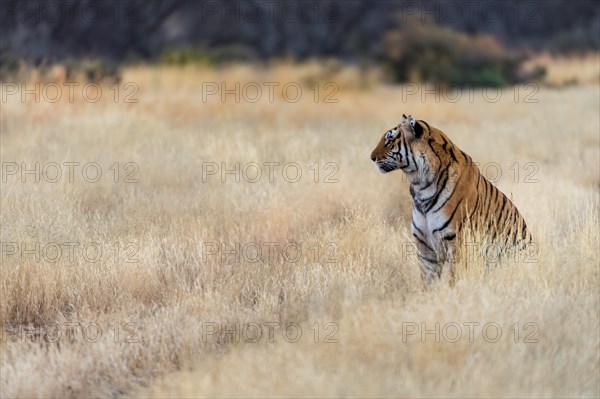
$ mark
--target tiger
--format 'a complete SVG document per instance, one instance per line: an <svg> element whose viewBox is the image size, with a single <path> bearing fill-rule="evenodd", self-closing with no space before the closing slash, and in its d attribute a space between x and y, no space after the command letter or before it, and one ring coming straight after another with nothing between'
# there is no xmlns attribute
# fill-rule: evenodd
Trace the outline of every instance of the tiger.
<svg viewBox="0 0 600 399"><path fill-rule="evenodd" d="M440 278L444 267L448 265L451 282L454 281L455 263L460 255L461 231L466 226L475 231L481 232L482 236L502 249L519 247L523 248L533 240L524 219L511 200L497 188L482 174L472 158L455 145L443 132L424 121L403 114L400 123L395 127L385 132L371 155L371 159L383 174L399 169L403 171L410 185L410 194L412 198L412 218L411 231L420 261L421 277L428 283Z"/></svg>

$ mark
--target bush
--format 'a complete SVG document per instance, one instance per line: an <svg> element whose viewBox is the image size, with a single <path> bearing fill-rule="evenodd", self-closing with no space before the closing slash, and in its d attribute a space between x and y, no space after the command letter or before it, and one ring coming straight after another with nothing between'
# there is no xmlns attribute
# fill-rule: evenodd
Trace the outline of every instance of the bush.
<svg viewBox="0 0 600 399"><path fill-rule="evenodd" d="M120 69L117 63L101 58L86 58L80 59L68 58L62 63L66 69L66 78L69 80L79 80L91 82L119 82L121 79Z"/></svg>
<svg viewBox="0 0 600 399"><path fill-rule="evenodd" d="M249 47L241 45L225 45L212 49L208 49L191 47L179 49L168 49L163 51L159 57L159 61L164 64L181 66L186 65L212 66L234 62L247 61L255 61L259 59L256 53Z"/></svg>
<svg viewBox="0 0 600 399"><path fill-rule="evenodd" d="M13 53L6 51L0 51L0 81L7 81L12 80L21 81L25 81L29 79L38 79L44 81L76 81L116 83L120 81L121 77L119 66L114 62L105 59L97 58L86 58L80 59L68 58L60 62L45 60L45 59L34 62L21 58L16 57Z"/></svg>
<svg viewBox="0 0 600 399"><path fill-rule="evenodd" d="M384 58L394 80L398 82L421 81L461 86L502 86L515 84L532 78L521 71L521 65L526 57L509 51L491 35L469 35L436 25L411 21L398 29L388 32L384 38Z"/></svg>
<svg viewBox="0 0 600 399"><path fill-rule="evenodd" d="M162 52L159 59L160 62L167 65L172 65L181 66L190 64L194 64L204 66L212 66L215 62L212 56L206 51L195 48L187 48L183 49L167 49Z"/></svg>
<svg viewBox="0 0 600 399"><path fill-rule="evenodd" d="M0 81L5 81L13 79L20 73L21 67L21 63L18 57L8 51L4 49L0 48Z"/></svg>

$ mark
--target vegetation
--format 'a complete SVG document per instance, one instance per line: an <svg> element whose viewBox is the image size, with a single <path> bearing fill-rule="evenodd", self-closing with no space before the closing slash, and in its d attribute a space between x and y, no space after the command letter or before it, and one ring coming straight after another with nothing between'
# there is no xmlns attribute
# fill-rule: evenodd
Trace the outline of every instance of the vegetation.
<svg viewBox="0 0 600 399"><path fill-rule="evenodd" d="M326 102L307 90L298 102L287 102L278 89L272 102L266 93L256 102L202 96L203 82L225 82L230 89L238 82L293 82L308 71L276 64L268 70L233 65L224 69L141 67L123 69L122 85L136 83L138 103L115 101L114 90L104 84L102 100L92 103L77 94L74 101L25 101L13 94L2 105L2 185L0 206L2 243L0 321L0 389L3 397L177 397L190 396L503 397L600 397L598 264L599 109L598 85L540 89L533 94L525 87L504 89L498 102L485 102L482 90L474 89L472 102L466 92L458 102L422 100L420 95L404 97L403 86L366 88L339 84L338 102ZM402 113L411 113L442 129L481 165L498 165L503 173L496 184L513 199L529 223L539 250L532 262L505 263L489 271L480 256L463 264L453 289L444 280L426 290L421 284L416 257L410 255L410 194L400 172L381 176L368 157L374 145ZM207 163L234 170L236 164L280 162L270 182L267 167L255 183L251 167L245 175L203 175ZM277 243L271 256L264 248L257 261L251 247L243 254L207 251L207 244L216 242L235 252L235 245ZM272 342L266 323L297 323L303 333L296 343L285 339L282 327L274 327ZM7 173L12 162L47 171L36 183L34 174ZM82 174L83 165L96 161L103 173L98 182L87 182ZM286 181L281 169L294 161L303 169L298 182ZM251 322L264 327L262 338L255 343L240 329ZM71 182L65 165L58 181L50 163L78 162ZM435 331L439 322L439 335L407 335L407 325ZM287 242L300 244L300 257L295 261L282 249ZM496 322L502 333L497 339L493 327L484 337L482 327ZM64 243L78 242L72 261ZM452 322L462 327L461 339L454 341L455 333ZM574 135L555 127L566 120ZM471 342L467 323L478 323ZM20 250L14 255L7 243L17 243ZM538 102L524 102L524 94L532 95ZM55 261L55 243L64 251ZM78 250L89 245L87 258ZM91 167L86 178L96 177Z"/></svg>
<svg viewBox="0 0 600 399"><path fill-rule="evenodd" d="M92 3L67 0L54 0L50 2L31 2L25 7L17 0L3 0L0 46L31 63L38 63L43 60L58 61L71 57L93 56L121 63L132 58L150 61L159 59L165 50L202 48L219 51L225 47L244 48L243 54L251 53L263 60L284 57L303 59L313 57L334 57L352 61L377 60L382 53L382 39L390 29L401 27L411 17L436 23L462 33L490 34L502 39L504 45L519 49L548 50L563 53L578 53L596 51L600 48L599 26L600 6L596 0L530 0L526 2L502 1L439 0L423 1L383 1L375 2L364 0L316 2L284 2L254 1L249 3L218 0L209 2L180 0L127 1L96 0Z"/></svg>
<svg viewBox="0 0 600 399"><path fill-rule="evenodd" d="M469 35L433 24L424 24L413 20L409 23L403 25L400 29L389 32L385 40L385 60L395 80L399 82L430 82L458 86L491 86L500 87L541 78L545 71L540 68L534 70L529 74L523 74L521 66L525 57L507 49L491 35Z"/></svg>

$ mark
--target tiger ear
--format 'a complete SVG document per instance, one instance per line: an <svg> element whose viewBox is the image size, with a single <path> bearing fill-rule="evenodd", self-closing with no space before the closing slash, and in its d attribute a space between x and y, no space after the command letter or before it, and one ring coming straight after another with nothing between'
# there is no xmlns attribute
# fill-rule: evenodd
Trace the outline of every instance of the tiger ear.
<svg viewBox="0 0 600 399"><path fill-rule="evenodd" d="M414 128L416 124L416 122L414 118L413 119L412 115L409 115L408 119L408 123Z"/></svg>
<svg viewBox="0 0 600 399"><path fill-rule="evenodd" d="M407 136L415 138L421 137L423 133L423 128L410 114L407 118L404 114L400 123L400 126Z"/></svg>

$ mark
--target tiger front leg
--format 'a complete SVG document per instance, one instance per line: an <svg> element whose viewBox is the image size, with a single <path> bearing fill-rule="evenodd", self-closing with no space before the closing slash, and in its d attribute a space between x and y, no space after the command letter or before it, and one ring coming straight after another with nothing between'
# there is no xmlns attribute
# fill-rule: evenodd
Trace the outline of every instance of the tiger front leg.
<svg viewBox="0 0 600 399"><path fill-rule="evenodd" d="M454 239L450 241L444 241L443 245L443 249L445 256L444 269L447 269L449 274L449 282L452 287L455 281L455 274L456 264L459 260L460 256L459 248Z"/></svg>
<svg viewBox="0 0 600 399"><path fill-rule="evenodd" d="M440 278L442 273L442 268L443 270L442 264L438 263L432 263L425 260L421 258L421 279L426 285L430 285L433 281Z"/></svg>
<svg viewBox="0 0 600 399"><path fill-rule="evenodd" d="M423 282L429 285L437 278L441 277L443 261L440 261L435 251L434 251L417 237L415 237L415 243L417 250L417 255L420 261L421 277Z"/></svg>

